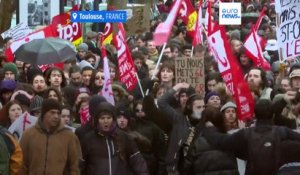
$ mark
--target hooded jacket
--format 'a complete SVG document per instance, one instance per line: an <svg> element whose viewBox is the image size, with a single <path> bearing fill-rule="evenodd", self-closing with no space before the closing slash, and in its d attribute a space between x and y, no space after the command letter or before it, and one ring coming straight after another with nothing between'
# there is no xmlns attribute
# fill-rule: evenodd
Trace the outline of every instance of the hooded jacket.
<svg viewBox="0 0 300 175"><path fill-rule="evenodd" d="M56 128L53 132L47 132L42 122L42 118L39 118L38 121L34 127L30 128L23 133L20 143L24 156L24 163L23 168L21 174L32 175L80 175L79 166L79 162L81 158L81 151L79 142L77 137L72 132L70 129L64 127L62 124Z"/></svg>

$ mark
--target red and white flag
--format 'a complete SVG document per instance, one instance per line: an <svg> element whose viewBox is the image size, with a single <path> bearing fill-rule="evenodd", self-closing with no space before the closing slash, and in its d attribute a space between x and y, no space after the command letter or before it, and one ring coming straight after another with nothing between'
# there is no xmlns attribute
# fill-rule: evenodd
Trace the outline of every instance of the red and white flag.
<svg viewBox="0 0 300 175"><path fill-rule="evenodd" d="M102 90L99 93L99 95L102 95L107 101L113 105L115 105L115 103L112 88L110 76L109 65L107 56L105 46L101 47L101 50L103 58L103 66L104 78L104 82Z"/></svg>
<svg viewBox="0 0 300 175"><path fill-rule="evenodd" d="M185 23L187 27L187 34L192 37L194 36L196 24L197 18L197 13L192 5L190 0L183 0L180 8L178 13L178 17L180 17L183 21L183 23Z"/></svg>
<svg viewBox="0 0 300 175"><path fill-rule="evenodd" d="M194 47L199 44L203 44L203 35L202 37L203 32L202 17L202 0L201 0L199 6L199 8L197 18L196 24L195 31L193 39L192 44Z"/></svg>
<svg viewBox="0 0 300 175"><path fill-rule="evenodd" d="M212 52L214 56L218 63L218 67L224 81L227 87L233 95L237 105L237 109L238 115L241 120L245 120L253 118L254 106L254 100L247 83L245 81L241 69L231 51L229 44L227 40L225 31L224 26L219 26L218 24L214 24L214 31L209 31L208 36L208 42L210 46Z"/></svg>
<svg viewBox="0 0 300 175"><path fill-rule="evenodd" d="M138 83L138 78L137 80L136 72L133 60L132 59L128 46L126 42L125 33L122 23L118 23L118 26L119 30L118 34L113 37L115 46L117 49L118 60L119 70L119 77L121 82L125 84L128 91L130 91L134 89Z"/></svg>
<svg viewBox="0 0 300 175"><path fill-rule="evenodd" d="M84 107L80 110L79 114L80 112L80 119L81 125L84 125L90 120L89 107L88 105Z"/></svg>
<svg viewBox="0 0 300 175"><path fill-rule="evenodd" d="M22 45L31 41L35 39L41 39L49 37L55 37L59 36L57 34L53 32L53 27L54 26L50 25L46 27L33 33L32 33L25 37L21 39L17 40L13 42L12 43L9 48L6 49L5 53L7 60L7 62L12 62L14 59L14 52ZM29 57L28 59L30 59Z"/></svg>
<svg viewBox="0 0 300 175"><path fill-rule="evenodd" d="M183 0L177 0L173 6L166 20L158 25L154 33L153 32L154 44L157 46L164 45L162 44L167 43L168 40L171 33L172 29L174 23Z"/></svg>
<svg viewBox="0 0 300 175"><path fill-rule="evenodd" d="M105 26L103 34L102 32L100 32L99 39L99 46L105 46L107 44L111 44L111 42L113 38L113 28L112 23L106 23Z"/></svg>
<svg viewBox="0 0 300 175"><path fill-rule="evenodd" d="M263 68L265 70L270 70L271 67L269 63L263 56L263 46L266 42L262 37L258 35L258 30L260 25L266 9L264 7L256 23L252 28L244 43L245 53L249 58L253 60L254 64L254 66Z"/></svg>

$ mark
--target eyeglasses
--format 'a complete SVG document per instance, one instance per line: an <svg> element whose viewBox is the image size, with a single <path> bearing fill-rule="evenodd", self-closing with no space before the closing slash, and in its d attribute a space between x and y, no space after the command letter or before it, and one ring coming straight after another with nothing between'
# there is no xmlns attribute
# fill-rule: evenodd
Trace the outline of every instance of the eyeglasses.
<svg viewBox="0 0 300 175"><path fill-rule="evenodd" d="M143 109L136 109L135 112L144 112Z"/></svg>
<svg viewBox="0 0 300 175"><path fill-rule="evenodd" d="M96 81L97 80L101 79L104 80L104 77L95 77Z"/></svg>

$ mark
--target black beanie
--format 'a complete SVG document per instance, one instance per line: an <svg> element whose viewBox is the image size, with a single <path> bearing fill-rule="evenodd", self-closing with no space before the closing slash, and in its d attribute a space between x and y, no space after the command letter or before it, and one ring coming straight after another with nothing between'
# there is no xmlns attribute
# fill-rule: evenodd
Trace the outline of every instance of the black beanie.
<svg viewBox="0 0 300 175"><path fill-rule="evenodd" d="M96 115L97 107L101 102L106 102L106 100L103 96L97 95L93 95L90 100L89 103L89 112L91 117L94 117Z"/></svg>
<svg viewBox="0 0 300 175"><path fill-rule="evenodd" d="M108 102L101 102L101 103L97 105L93 118L94 118L94 123L98 123L98 120L100 116L99 114L103 112L105 112L111 114L114 120L116 119L116 114L115 107L111 104Z"/></svg>
<svg viewBox="0 0 300 175"><path fill-rule="evenodd" d="M57 110L61 111L61 106L60 102L54 99L47 99L43 100L41 112L41 117L43 118L46 112L47 113L49 111L54 109Z"/></svg>

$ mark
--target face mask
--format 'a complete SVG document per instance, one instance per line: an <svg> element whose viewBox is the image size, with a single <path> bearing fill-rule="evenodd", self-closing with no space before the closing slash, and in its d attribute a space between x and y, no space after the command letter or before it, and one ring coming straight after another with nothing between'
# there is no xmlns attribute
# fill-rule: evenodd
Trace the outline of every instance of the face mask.
<svg viewBox="0 0 300 175"><path fill-rule="evenodd" d="M191 116L193 119L198 119L198 120L202 118L202 111L194 111Z"/></svg>

